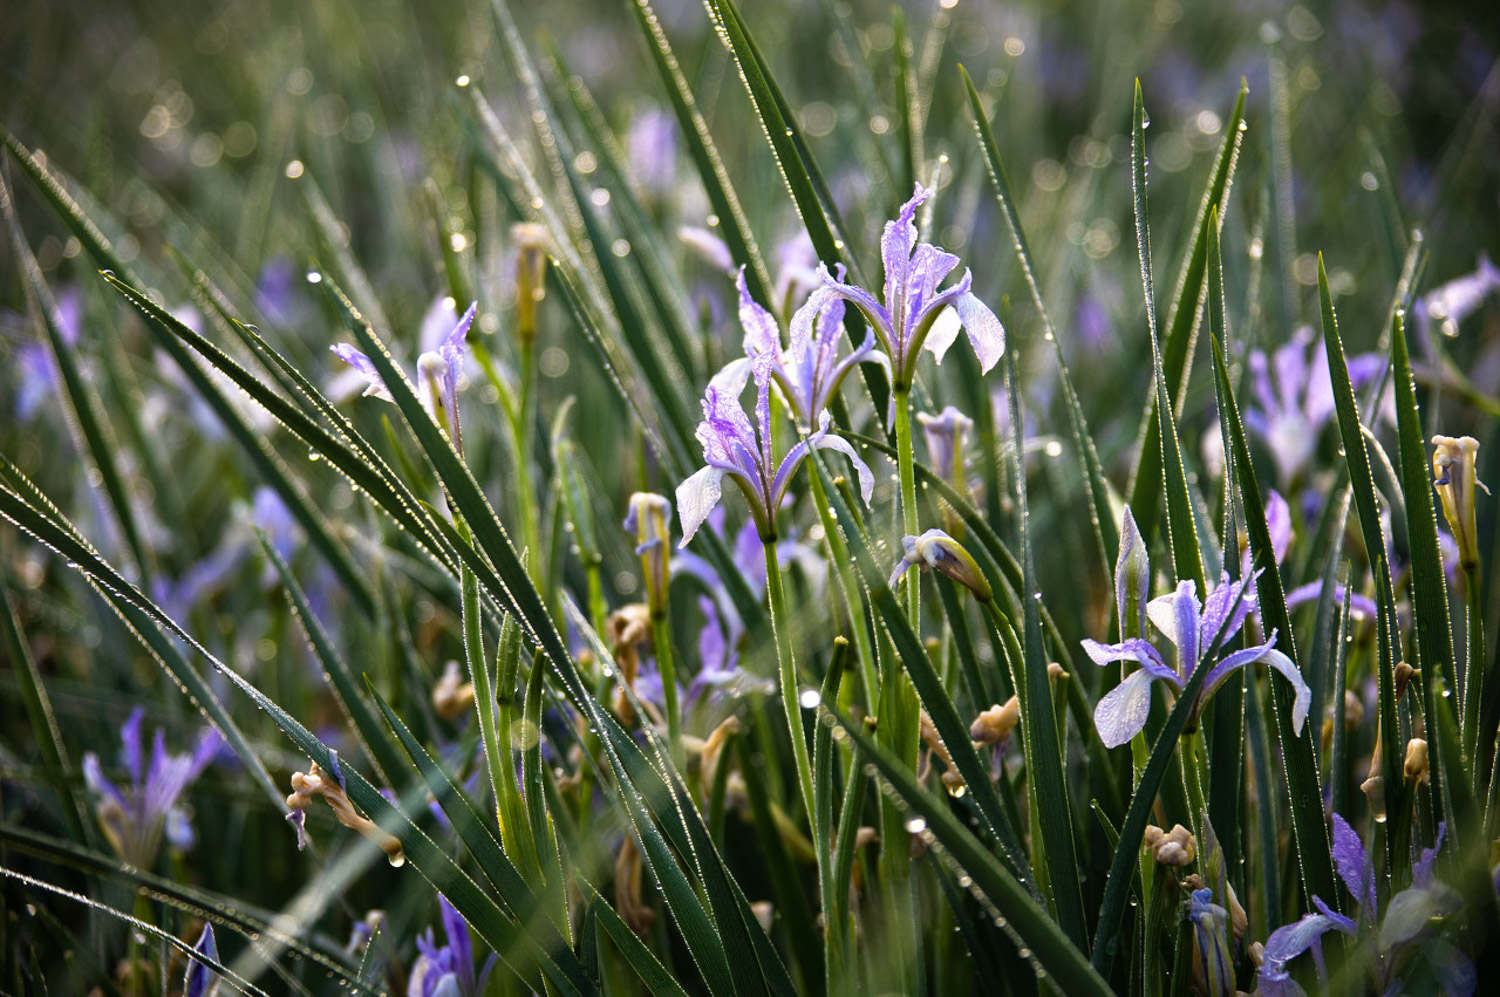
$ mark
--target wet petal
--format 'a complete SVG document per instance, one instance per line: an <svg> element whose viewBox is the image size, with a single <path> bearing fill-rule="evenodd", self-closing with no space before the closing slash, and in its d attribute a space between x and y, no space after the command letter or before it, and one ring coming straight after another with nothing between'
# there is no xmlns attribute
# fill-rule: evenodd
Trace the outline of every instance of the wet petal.
<svg viewBox="0 0 1500 997"><path fill-rule="evenodd" d="M1096 727L1105 746L1112 749L1127 742L1144 727L1151 706L1151 684L1154 678L1149 670L1143 669L1134 672L1098 701L1094 715Z"/></svg>
<svg viewBox="0 0 1500 997"><path fill-rule="evenodd" d="M719 468L710 466L702 468L680 484L676 490L676 506L682 522L683 536L679 546L685 547L719 501L722 493L722 479L725 472Z"/></svg>
<svg viewBox="0 0 1500 997"><path fill-rule="evenodd" d="M916 184L911 198L902 205L896 218L886 223L881 240L881 253L885 279L884 297L888 307L899 294L904 294L910 278L910 260L918 238L918 231L914 222L916 210L931 196L932 191ZM892 315L895 321L900 322L904 316Z"/></svg>
<svg viewBox="0 0 1500 997"><path fill-rule="evenodd" d="M1081 643L1085 651L1094 663L1102 666L1116 661L1127 660L1134 661L1151 670L1159 677L1176 679L1175 671L1164 662L1156 648L1142 638L1130 638L1118 644L1110 645L1085 638Z"/></svg>
<svg viewBox="0 0 1500 997"><path fill-rule="evenodd" d="M745 269L742 265L735 280L738 291L738 314L744 332L743 345L747 355L754 357L759 354L767 354L779 358L781 349L779 324L771 314L751 297L745 275Z"/></svg>
<svg viewBox="0 0 1500 997"><path fill-rule="evenodd" d="M218 975L206 965L195 958L190 958L183 985L183 997L204 997ZM219 953L211 924L205 923L203 930L197 943L194 947L194 952L216 963L220 961Z"/></svg>
<svg viewBox="0 0 1500 997"><path fill-rule="evenodd" d="M962 321L963 327L980 362L982 372L987 372L994 367L1004 353L1006 343L1004 327L988 306L972 293L965 293L956 300L953 307Z"/></svg>
<svg viewBox="0 0 1500 997"><path fill-rule="evenodd" d="M1374 866L1369 855L1357 834L1342 816L1336 813L1332 816L1332 845L1331 854L1339 876L1367 918L1373 922L1377 914L1376 901L1376 882Z"/></svg>

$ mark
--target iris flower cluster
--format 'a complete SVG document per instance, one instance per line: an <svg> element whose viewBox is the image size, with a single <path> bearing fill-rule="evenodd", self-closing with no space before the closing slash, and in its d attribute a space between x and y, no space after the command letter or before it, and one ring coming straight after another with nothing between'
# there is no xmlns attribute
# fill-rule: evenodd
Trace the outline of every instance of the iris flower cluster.
<svg viewBox="0 0 1500 997"><path fill-rule="evenodd" d="M941 286L958 263L958 257L918 238L915 215L933 192L917 184L913 195L886 226L880 243L885 280L881 299L847 280L847 271L818 266L818 284L791 318L788 344L783 346L780 326L773 314L750 296L742 269L738 280L740 321L744 331L744 356L733 360L711 379L702 402L704 417L696 432L707 464L677 487L677 505L686 544L721 498L724 478L729 477L743 491L763 541L776 539L775 518L798 466L816 449L834 450L847 456L857 476L863 501L869 502L874 483L873 475L846 440L832 431L830 407L845 377L860 363L875 362L888 371L899 394L910 390L919 351L925 348L940 360L962 329L966 331L985 372L997 362L1004 349L1004 330L996 316L971 292L972 274L968 271L950 288ZM772 433L770 393L774 381L803 434L801 439L777 459ZM862 312L871 330L854 350L843 352L845 302ZM753 379L755 390L754 418L745 412L740 396Z"/></svg>

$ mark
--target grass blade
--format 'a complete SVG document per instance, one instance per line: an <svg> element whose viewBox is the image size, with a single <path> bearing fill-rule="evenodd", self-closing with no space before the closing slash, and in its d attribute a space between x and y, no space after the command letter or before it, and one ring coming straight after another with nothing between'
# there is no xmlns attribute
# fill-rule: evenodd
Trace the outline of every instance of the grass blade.
<svg viewBox="0 0 1500 997"><path fill-rule="evenodd" d="M1160 449L1158 468L1167 497L1168 536L1176 580L1193 580L1206 596L1207 589L1193 503L1176 426L1176 407L1169 392L1168 377L1157 332L1154 289L1151 272L1150 243L1144 134L1147 122L1139 79L1135 84L1132 122L1131 170L1135 225L1148 331L1152 355L1157 433ZM1136 516L1145 535L1150 535L1154 518L1154 509L1148 516ZM1217 209L1209 211L1203 232L1217 223ZM1143 455L1141 469L1146 467Z"/></svg>
<svg viewBox="0 0 1500 997"><path fill-rule="evenodd" d="M1379 609L1378 634L1379 655L1377 673L1379 692L1379 720L1385 812L1390 815L1389 832L1385 837L1387 868L1399 882L1410 867L1410 853L1401 843L1410 833L1409 814L1410 798L1402 771L1403 751L1399 733L1394 674L1398 628L1393 588L1368 451L1348 370L1326 273L1320 253L1319 262L1319 289L1325 350L1327 356L1339 429L1362 535L1374 579L1377 605Z"/></svg>
<svg viewBox="0 0 1500 997"><path fill-rule="evenodd" d="M1084 919L1077 850L1072 817L1072 808L1064 766L1064 750L1058 735L1043 635L1029 519L1023 451L1024 435L1014 350L1006 354L1007 389L1013 430L1012 473L1021 540L1024 672L1026 689L1022 704L1027 716L1028 767L1040 810L1039 821L1046 844L1047 874L1062 926L1077 948L1088 948L1088 933Z"/></svg>
<svg viewBox="0 0 1500 997"><path fill-rule="evenodd" d="M1248 86L1242 81L1234 108L1226 120L1223 138L1197 211L1167 317L1167 335L1161 346L1161 369L1165 372L1166 392L1178 406L1183 397L1201 315L1211 207L1222 218L1226 209L1245 127L1244 108ZM1141 425L1141 447L1127 501L1144 535L1149 538L1155 530L1159 507L1161 464L1156 395L1147 402Z"/></svg>

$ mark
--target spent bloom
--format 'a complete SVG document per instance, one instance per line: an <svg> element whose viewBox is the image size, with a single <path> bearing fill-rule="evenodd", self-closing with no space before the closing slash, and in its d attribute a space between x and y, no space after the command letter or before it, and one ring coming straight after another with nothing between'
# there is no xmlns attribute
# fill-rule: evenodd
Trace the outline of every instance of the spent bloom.
<svg viewBox="0 0 1500 997"><path fill-rule="evenodd" d="M1192 892L1188 905L1187 918L1192 930L1192 974L1199 992L1218 997L1235 993L1234 972L1228 932L1229 910L1213 901L1214 895L1212 889L1204 888Z"/></svg>
<svg viewBox="0 0 1500 997"><path fill-rule="evenodd" d="M1142 666L1099 700L1095 710L1096 726L1105 745L1112 748L1128 741L1143 728L1150 708L1151 682L1161 679L1180 693L1201 665L1209 668L1198 696L1197 713L1213 692L1239 668L1263 660L1286 678L1294 687L1293 726L1299 735L1310 706L1311 691L1294 662L1276 648L1274 631L1265 643L1237 650L1217 659L1209 656L1233 638L1255 606L1255 595L1248 590L1254 575L1232 584L1226 573L1201 601L1194 580L1183 580L1173 592L1146 603L1146 618L1175 646L1175 664L1169 664L1155 646L1143 637L1128 637L1113 646L1090 639L1082 640L1084 650L1098 666L1129 659ZM1122 552L1116 575L1116 595L1122 618L1144 593L1140 578L1149 579L1149 562L1143 570L1129 561L1146 557L1143 546L1128 517L1122 535Z"/></svg>
<svg viewBox="0 0 1500 997"><path fill-rule="evenodd" d="M1488 488L1476 477L1478 441L1468 436L1457 438L1439 435L1432 438L1434 449L1432 460L1434 483L1446 518L1459 551L1460 563L1466 572L1477 568L1479 561L1475 508L1476 487L1489 494Z"/></svg>
<svg viewBox="0 0 1500 997"><path fill-rule="evenodd" d="M489 956L480 970L476 973L473 947L466 922L446 898L439 894L440 917L447 943L438 947L433 930L429 928L415 939L419 953L408 978L407 997L475 997L484 992L488 978L496 962L495 953Z"/></svg>
<svg viewBox="0 0 1500 997"><path fill-rule="evenodd" d="M877 362L889 369L889 360L875 348L875 333L867 331L861 346L840 358L840 348L845 338L843 328L844 302L835 296L813 294L794 314L790 322L790 347L782 350L779 325L773 315L750 297L743 266L737 277L740 320L744 330L744 350L752 362L764 357L800 425L811 426L829 405L849 372L860 362Z"/></svg>
<svg viewBox="0 0 1500 997"><path fill-rule="evenodd" d="M211 727L203 729L191 754L168 753L163 729L156 729L149 766L144 757L142 739L143 708L136 706L120 729L122 745L121 761L129 777L129 783L121 787L104 775L98 755L91 752L84 756L83 771L88 788L100 798L96 811L102 828L115 851L130 864L149 869L154 865L163 834L179 850L189 850L196 841L187 810L178 803L189 786L216 757L223 741Z"/></svg>
<svg viewBox="0 0 1500 997"><path fill-rule="evenodd" d="M704 450L706 465L681 483L675 492L683 530L682 545L686 545L721 498L723 479L728 475L743 491L763 543L776 539L775 517L798 465L816 449L834 450L847 455L858 476L863 500L868 504L874 485L873 474L846 440L828 431L830 417L826 411L820 415L818 428L788 450L779 462L774 459L769 396L772 373L770 359L764 355L753 361L741 358L730 363L711 379L702 402L704 416L695 433ZM739 398L753 373L756 390L755 419L752 423Z"/></svg>
<svg viewBox="0 0 1500 997"><path fill-rule="evenodd" d="M821 266L822 287L813 296L829 295L839 297L855 305L866 317L891 359L894 385L902 391L912 385L918 351L925 347L940 361L962 328L967 334L985 372L992 368L1004 352L1006 334L997 316L971 292L972 274L966 269L957 283L943 290L939 287L960 261L957 256L929 243L920 243L914 213L934 192L918 184L894 220L887 222L880 243L885 282L882 302L862 288L845 282L842 267L836 277Z"/></svg>

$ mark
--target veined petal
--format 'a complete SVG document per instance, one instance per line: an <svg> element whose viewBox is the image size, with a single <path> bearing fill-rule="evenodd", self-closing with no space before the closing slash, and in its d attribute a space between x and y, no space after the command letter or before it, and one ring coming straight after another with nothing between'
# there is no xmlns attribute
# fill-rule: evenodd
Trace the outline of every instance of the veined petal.
<svg viewBox="0 0 1500 997"><path fill-rule="evenodd" d="M1176 672L1167 665L1153 645L1141 638L1130 638L1118 644L1111 645L1088 639L1081 640L1082 647L1094 663L1102 666L1116 661L1127 660L1134 661L1151 671L1158 677L1176 680Z"/></svg>
<svg viewBox="0 0 1500 997"><path fill-rule="evenodd" d="M1377 917L1376 892L1377 887L1373 862L1358 835L1340 814L1335 813L1332 818L1332 844L1331 855L1340 878L1361 908L1362 912L1373 924Z"/></svg>
<svg viewBox="0 0 1500 997"><path fill-rule="evenodd" d="M830 433L816 440L812 445L816 449L837 451L847 456L857 475L862 500L868 506L871 500L874 484L874 477L869 467L857 454L849 442L837 434Z"/></svg>
<svg viewBox="0 0 1500 997"><path fill-rule="evenodd" d="M1150 601L1147 606L1148 617L1154 626L1175 645L1178 651L1180 675L1190 676L1197 663L1200 651L1198 646L1200 611L1195 582L1189 579L1181 581L1173 592Z"/></svg>
<svg viewBox="0 0 1500 997"><path fill-rule="evenodd" d="M1208 594L1204 602L1199 628L1199 653L1206 653L1216 639L1221 647L1228 642L1239 630L1255 603L1255 597L1250 587L1258 576L1258 572L1250 572L1236 582L1231 583L1226 573L1221 573L1220 580Z"/></svg>
<svg viewBox="0 0 1500 997"><path fill-rule="evenodd" d="M768 354L779 358L781 350L779 325L774 317L750 296L745 275L745 268L741 265L736 280L738 295L738 314L744 333L743 346L748 356L753 357L759 354Z"/></svg>
<svg viewBox="0 0 1500 997"><path fill-rule="evenodd" d="M932 354L936 362L940 363L948 350L952 346L963 326L962 319L953 307L944 307L934 319L922 343L922 348Z"/></svg>
<svg viewBox="0 0 1500 997"><path fill-rule="evenodd" d="M1003 355L1006 343L1004 327L998 318L978 297L971 293L964 293L958 297L953 306L980 362L982 372L988 373Z"/></svg>
<svg viewBox="0 0 1500 997"><path fill-rule="evenodd" d="M368 382L363 394L367 396L374 396L393 403L394 399L384 384L372 361L362 352L349 343L337 343L330 347L331 351L341 360L364 376Z"/></svg>
<svg viewBox="0 0 1500 997"><path fill-rule="evenodd" d="M819 263L818 274L824 287L855 306L862 312L888 352L894 352L896 347L893 317L886 307L863 289L843 281L844 269L840 265L837 278L829 272L825 264Z"/></svg>
<svg viewBox="0 0 1500 997"><path fill-rule="evenodd" d="M1155 677L1148 669L1141 669L1134 672L1098 701L1094 715L1096 727L1105 746L1112 749L1127 742L1144 727L1151 705L1151 684Z"/></svg>
<svg viewBox="0 0 1500 997"><path fill-rule="evenodd" d="M902 205L896 218L886 223L881 240L881 252L885 281L885 300L895 313L898 309L892 304L906 293L910 272L910 260L918 238L918 231L914 221L916 211L933 193L917 183L911 198ZM891 317L898 322L905 317L894 313Z"/></svg>
<svg viewBox="0 0 1500 997"><path fill-rule="evenodd" d="M676 490L676 506L682 522L683 536L679 546L685 547L719 501L722 493L722 479L725 471L719 467L708 466L701 469L679 484Z"/></svg>
<svg viewBox="0 0 1500 997"><path fill-rule="evenodd" d="M476 315L477 301L471 303L463 314L443 338L439 347L439 351L451 365L456 365L456 361L466 344L466 338Z"/></svg>
<svg viewBox="0 0 1500 997"><path fill-rule="evenodd" d="M1264 660L1291 683L1295 692L1292 716L1294 733L1300 735L1310 708L1311 693L1308 685L1294 662L1281 651L1271 648L1264 654Z"/></svg>

